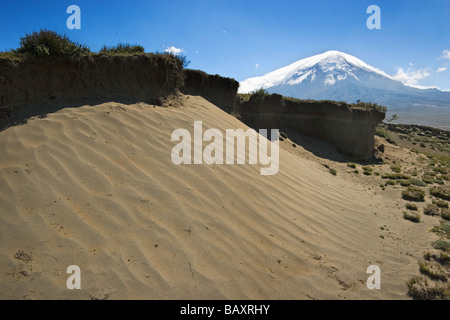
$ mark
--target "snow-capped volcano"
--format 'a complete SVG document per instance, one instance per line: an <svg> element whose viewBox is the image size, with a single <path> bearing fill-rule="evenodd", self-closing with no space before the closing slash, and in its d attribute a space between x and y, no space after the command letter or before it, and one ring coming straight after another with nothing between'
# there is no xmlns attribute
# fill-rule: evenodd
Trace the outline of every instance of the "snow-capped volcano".
<svg viewBox="0 0 450 320"><path fill-rule="evenodd" d="M246 79L240 83L239 93L248 93L261 88L265 89L270 93L278 93L286 96L303 99L331 100L344 101L353 103L359 100L384 105L392 112L400 115L400 122L407 123L414 123L441 127L445 129L450 129L450 92L444 92L437 89L420 89L405 85L379 69L370 65L351 55L337 51L329 51L324 53L300 60L280 69L270 72L263 76Z"/></svg>
<svg viewBox="0 0 450 320"><path fill-rule="evenodd" d="M348 77L352 77L357 80L359 80L353 71L360 69L370 72L392 79L391 77L382 71L369 65L357 58L348 54L333 50L317 55L297 61L288 66L279 69L260 77L250 78L240 83L240 93L247 93L261 88L266 89L276 86L283 85L294 85L299 84L305 80L317 81L317 72L326 73L323 84L328 85L333 85L337 81L345 80Z"/></svg>

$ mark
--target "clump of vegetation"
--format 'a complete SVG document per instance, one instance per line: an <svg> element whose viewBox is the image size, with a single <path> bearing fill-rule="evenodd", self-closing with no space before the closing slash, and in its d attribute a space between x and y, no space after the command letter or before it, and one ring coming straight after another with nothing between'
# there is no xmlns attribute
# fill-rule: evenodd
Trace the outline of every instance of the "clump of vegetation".
<svg viewBox="0 0 450 320"><path fill-rule="evenodd" d="M406 203L406 207L408 210L417 211L418 209L417 205L410 203Z"/></svg>
<svg viewBox="0 0 450 320"><path fill-rule="evenodd" d="M404 211L403 214L404 219L409 220L416 223L420 222L420 217L419 213L415 212L408 211Z"/></svg>
<svg viewBox="0 0 450 320"><path fill-rule="evenodd" d="M370 166L365 166L361 168L363 169L363 174L366 175L372 175L373 171L373 168Z"/></svg>
<svg viewBox="0 0 450 320"><path fill-rule="evenodd" d="M441 208L441 216L443 219L450 220L450 209L448 208Z"/></svg>
<svg viewBox="0 0 450 320"><path fill-rule="evenodd" d="M423 187L428 186L426 185L428 184L423 181L419 179L411 178L413 179L410 179L411 184L415 186Z"/></svg>
<svg viewBox="0 0 450 320"><path fill-rule="evenodd" d="M138 54L145 53L145 49L143 46L120 43L114 46L106 47L108 46L103 46L99 53L104 54L122 54L120 55L129 54Z"/></svg>
<svg viewBox="0 0 450 320"><path fill-rule="evenodd" d="M448 208L449 206L448 207L448 202L447 202L443 200L438 199L434 199L433 198L432 203L441 208Z"/></svg>
<svg viewBox="0 0 450 320"><path fill-rule="evenodd" d="M428 261L435 261L439 263L444 266L450 266L450 255L442 251L429 251L424 254L424 259L426 259Z"/></svg>
<svg viewBox="0 0 450 320"><path fill-rule="evenodd" d="M450 224L444 222L440 222L442 223L438 226L433 227L433 228L431 231L439 235L448 239L450 239Z"/></svg>
<svg viewBox="0 0 450 320"><path fill-rule="evenodd" d="M433 281L424 277L425 276L419 276L421 277L416 277L407 282L408 290L408 294L414 298L424 300L444 300L449 299L450 295L450 287L444 283L440 281Z"/></svg>
<svg viewBox="0 0 450 320"><path fill-rule="evenodd" d="M388 174L383 174L382 177L384 179L390 179L397 180L395 179L402 180L407 180L411 178L410 176L405 174L399 173L390 173Z"/></svg>
<svg viewBox="0 0 450 320"><path fill-rule="evenodd" d="M422 179L426 184L433 184L434 178L433 176L428 175L424 175L423 174Z"/></svg>
<svg viewBox="0 0 450 320"><path fill-rule="evenodd" d="M189 65L191 61L187 59L187 58L185 55L181 54L176 54L168 52L165 52L161 54L164 55L174 57L176 61L179 69L179 70L186 69Z"/></svg>
<svg viewBox="0 0 450 320"><path fill-rule="evenodd" d="M353 171L355 174L359 174L359 170L355 170Z"/></svg>
<svg viewBox="0 0 450 320"><path fill-rule="evenodd" d="M356 103L351 104L349 105L353 108L357 108L367 110L369 111L374 110L384 113L388 112L387 111L387 109L385 106L379 105L375 103L367 102L363 102L359 101Z"/></svg>
<svg viewBox="0 0 450 320"><path fill-rule="evenodd" d="M356 168L356 164L354 163L348 163L347 166L354 169Z"/></svg>
<svg viewBox="0 0 450 320"><path fill-rule="evenodd" d="M16 50L12 51L19 54L29 54L40 57L44 56L59 55L74 57L76 57L90 53L89 47L71 41L66 35L60 35L53 31L44 29L38 32L34 32L26 35L20 39L20 46Z"/></svg>
<svg viewBox="0 0 450 320"><path fill-rule="evenodd" d="M408 187L407 189L402 192L402 198L406 200L418 202L424 202L425 193L424 191L414 187Z"/></svg>
<svg viewBox="0 0 450 320"><path fill-rule="evenodd" d="M375 128L375 135L379 136L386 139L386 141L392 144L395 144L392 137L388 132L388 131L383 128L379 126Z"/></svg>
<svg viewBox="0 0 450 320"><path fill-rule="evenodd" d="M251 91L251 95L249 99L249 100L255 102L260 102L264 101L264 100L269 94L267 91L262 88L261 88L252 92Z"/></svg>
<svg viewBox="0 0 450 320"><path fill-rule="evenodd" d="M386 187L388 185L396 185L396 181L394 180L389 180L385 183Z"/></svg>
<svg viewBox="0 0 450 320"><path fill-rule="evenodd" d="M446 186L437 186L439 187L434 187L430 189L430 194L436 197L440 198L444 200L450 200L450 187Z"/></svg>
<svg viewBox="0 0 450 320"><path fill-rule="evenodd" d="M440 215L440 212L439 207L433 204L428 204L424 209L424 214L432 216L436 216Z"/></svg>
<svg viewBox="0 0 450 320"><path fill-rule="evenodd" d="M447 278L446 271L441 267L437 264L435 264L428 262L419 262L419 264L420 272L434 280L447 281Z"/></svg>
<svg viewBox="0 0 450 320"><path fill-rule="evenodd" d="M337 171L335 169L331 168L329 168L329 172L333 175L336 176L337 175Z"/></svg>
<svg viewBox="0 0 450 320"><path fill-rule="evenodd" d="M397 173L401 173L402 169L401 170L401 166L397 165L393 165L389 168L394 172Z"/></svg>
<svg viewBox="0 0 450 320"><path fill-rule="evenodd" d="M411 186L411 184L410 180L401 180L400 183L401 186L407 187Z"/></svg>
<svg viewBox="0 0 450 320"><path fill-rule="evenodd" d="M450 252L450 242L441 239L433 242L432 245L435 249L441 250L445 252Z"/></svg>

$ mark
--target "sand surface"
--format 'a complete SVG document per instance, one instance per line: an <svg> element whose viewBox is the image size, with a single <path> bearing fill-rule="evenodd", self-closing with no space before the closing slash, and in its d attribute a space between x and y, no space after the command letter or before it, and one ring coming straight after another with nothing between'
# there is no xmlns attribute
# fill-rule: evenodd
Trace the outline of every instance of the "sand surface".
<svg viewBox="0 0 450 320"><path fill-rule="evenodd" d="M113 103L62 109L44 118L31 119L26 124L10 127L0 133L0 299L408 299L406 281L419 273L417 261L437 236L423 231L433 222L412 223L404 219L399 210L399 196L369 189L363 180L340 174L334 176L313 156L299 146L293 152L288 141L280 143L280 170L275 176L261 176L258 165L174 165L171 160L171 150L177 143L171 141L171 133L179 127L193 131L193 121L202 120L204 129L248 129L244 124L200 97L182 96L175 107L157 107L144 104L128 105ZM77 264L81 270L81 290L68 290L66 267ZM381 290L368 290L366 268L377 264L381 269Z"/></svg>

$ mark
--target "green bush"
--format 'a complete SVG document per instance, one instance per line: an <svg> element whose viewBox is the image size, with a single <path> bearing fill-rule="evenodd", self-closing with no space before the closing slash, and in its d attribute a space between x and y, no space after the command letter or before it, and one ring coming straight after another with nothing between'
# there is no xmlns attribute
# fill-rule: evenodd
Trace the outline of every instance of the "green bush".
<svg viewBox="0 0 450 320"><path fill-rule="evenodd" d="M88 54L90 51L88 47L71 41L66 35L60 35L53 31L47 30L46 29L38 32L34 32L31 34L26 34L20 41L20 47L13 51L20 54L28 53L37 56L42 56L61 55L74 57Z"/></svg>
<svg viewBox="0 0 450 320"><path fill-rule="evenodd" d="M411 178L410 176L405 174L399 173L391 173L387 174L383 174L382 177L384 179L393 179L406 180Z"/></svg>
<svg viewBox="0 0 450 320"><path fill-rule="evenodd" d="M413 185L423 187L428 185L423 181L422 180L413 178L414 179L410 179L411 184Z"/></svg>
<svg viewBox="0 0 450 320"><path fill-rule="evenodd" d="M450 209L448 208L441 208L441 217L446 220L450 220Z"/></svg>
<svg viewBox="0 0 450 320"><path fill-rule="evenodd" d="M402 198L406 200L418 202L424 202L425 192L422 190L418 189L414 187L408 187L408 189L407 189L402 192Z"/></svg>
<svg viewBox="0 0 450 320"><path fill-rule="evenodd" d="M411 185L411 184L410 180L401 180L400 182L401 186L407 187Z"/></svg>
<svg viewBox="0 0 450 320"><path fill-rule="evenodd" d="M450 187L446 186L437 186L439 187L434 187L430 189L430 194L436 197L440 198L444 200L450 200Z"/></svg>
<svg viewBox="0 0 450 320"><path fill-rule="evenodd" d="M187 59L187 58L185 55L172 53L170 52L164 52L163 55L171 56L171 57L175 58L177 65L180 70L185 69L188 67L191 61Z"/></svg>
<svg viewBox="0 0 450 320"><path fill-rule="evenodd" d="M407 203L406 206L407 209L410 210L417 211L418 209L418 208L415 204L409 203Z"/></svg>
<svg viewBox="0 0 450 320"><path fill-rule="evenodd" d="M446 208L450 207L448 206L448 202L445 202L447 201L436 199L438 200L433 199L432 202L434 204L441 208Z"/></svg>
<svg viewBox="0 0 450 320"><path fill-rule="evenodd" d="M412 222L416 223L420 222L420 217L419 213L415 212L406 211L402 213L404 214L403 215L404 219L412 221Z"/></svg>
<svg viewBox="0 0 450 320"><path fill-rule="evenodd" d="M255 102L260 102L264 101L264 100L269 94L267 91L262 88L259 89L252 92L249 100Z"/></svg>
<svg viewBox="0 0 450 320"><path fill-rule="evenodd" d="M120 43L120 44L111 47L103 46L99 53L106 54L135 54L144 53L146 49L142 46L138 45L133 45Z"/></svg>
<svg viewBox="0 0 450 320"><path fill-rule="evenodd" d="M439 207L433 204L428 204L424 209L424 214L433 216L437 216L441 214L440 213Z"/></svg>
<svg viewBox="0 0 450 320"><path fill-rule="evenodd" d="M450 242L443 240L437 240L432 243L432 246L436 249L441 250L445 252L450 252Z"/></svg>
<svg viewBox="0 0 450 320"><path fill-rule="evenodd" d="M379 127L376 127L375 134L376 135L385 138L389 143L394 144L394 142L391 135L388 132L388 131L383 128Z"/></svg>

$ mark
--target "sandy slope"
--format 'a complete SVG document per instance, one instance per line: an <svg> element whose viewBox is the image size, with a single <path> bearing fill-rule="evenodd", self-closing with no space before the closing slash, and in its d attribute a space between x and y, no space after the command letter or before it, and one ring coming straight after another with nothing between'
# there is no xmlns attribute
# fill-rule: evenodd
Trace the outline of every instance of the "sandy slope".
<svg viewBox="0 0 450 320"><path fill-rule="evenodd" d="M170 156L174 143L170 138L173 130L184 127L192 132L194 120L202 120L204 129L248 128L239 121L199 97L185 96L175 107L165 108L140 104L127 106L114 103L63 109L42 119L34 119L23 125L8 128L0 133L0 298L57 299L298 299L405 299L407 290L405 282L418 273L417 261L434 236L420 231L423 227L402 219L392 198L365 189L364 185L351 180L333 176L320 164L282 149L280 153L280 170L275 176L260 176L259 165L173 165ZM380 265L382 274L381 290L368 290L366 268L372 264ZM73 263L81 268L81 290L68 290L66 268ZM380 226L387 226L389 231L382 239Z"/></svg>

